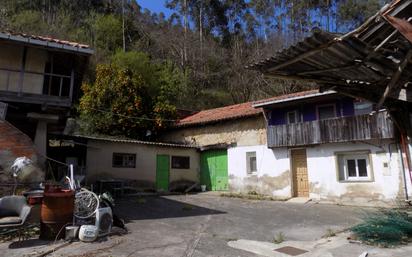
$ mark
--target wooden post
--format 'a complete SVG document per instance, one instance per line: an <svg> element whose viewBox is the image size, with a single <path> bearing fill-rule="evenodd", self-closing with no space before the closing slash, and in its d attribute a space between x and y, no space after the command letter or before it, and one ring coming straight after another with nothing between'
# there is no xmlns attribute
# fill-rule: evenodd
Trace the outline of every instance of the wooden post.
<svg viewBox="0 0 412 257"><path fill-rule="evenodd" d="M71 71L70 80L70 87L69 96L71 103L73 99L74 81L74 73L75 75L74 67L73 67ZM73 64L74 65L74 61Z"/></svg>
<svg viewBox="0 0 412 257"><path fill-rule="evenodd" d="M23 83L25 71L26 60L27 54L27 47L23 47L23 52L21 62L20 74L19 78L19 82L18 86L19 88L18 95L21 96L23 91Z"/></svg>

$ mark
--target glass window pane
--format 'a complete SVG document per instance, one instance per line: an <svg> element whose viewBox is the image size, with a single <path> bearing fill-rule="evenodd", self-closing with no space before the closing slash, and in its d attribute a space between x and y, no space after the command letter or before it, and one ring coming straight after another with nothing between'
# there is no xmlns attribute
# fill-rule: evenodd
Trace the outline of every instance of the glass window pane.
<svg viewBox="0 0 412 257"><path fill-rule="evenodd" d="M368 176L367 171L367 164L366 159L358 159L357 161L358 167L359 177L366 177Z"/></svg>
<svg viewBox="0 0 412 257"><path fill-rule="evenodd" d="M289 112L288 115L288 120L289 124L294 123L296 123L296 113L294 112Z"/></svg>
<svg viewBox="0 0 412 257"><path fill-rule="evenodd" d="M251 157L250 160L250 169L252 172L257 171L257 166L256 157L254 156L255 157Z"/></svg>
<svg viewBox="0 0 412 257"><path fill-rule="evenodd" d="M356 174L356 164L355 160L347 160L347 165L348 177L354 177L358 176Z"/></svg>
<svg viewBox="0 0 412 257"><path fill-rule="evenodd" d="M336 117L335 109L333 105L328 105L330 106L319 106L318 108L318 112L319 118L320 120L333 118Z"/></svg>
<svg viewBox="0 0 412 257"><path fill-rule="evenodd" d="M190 157L186 156L172 156L172 168L177 169L190 169Z"/></svg>

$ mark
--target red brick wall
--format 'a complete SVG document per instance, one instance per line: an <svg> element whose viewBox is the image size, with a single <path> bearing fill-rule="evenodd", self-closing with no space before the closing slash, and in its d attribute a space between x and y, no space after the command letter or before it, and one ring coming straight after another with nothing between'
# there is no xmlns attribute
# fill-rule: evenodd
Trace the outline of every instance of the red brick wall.
<svg viewBox="0 0 412 257"><path fill-rule="evenodd" d="M0 119L0 152L7 151L16 157L20 157L25 156L33 160L33 161L37 161L37 156L35 147L31 139L25 134L6 121Z"/></svg>

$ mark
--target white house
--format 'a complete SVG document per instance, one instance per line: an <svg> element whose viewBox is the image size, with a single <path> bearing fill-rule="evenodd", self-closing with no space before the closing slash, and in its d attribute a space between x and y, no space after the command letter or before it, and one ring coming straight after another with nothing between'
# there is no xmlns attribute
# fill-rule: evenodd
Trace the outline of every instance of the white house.
<svg viewBox="0 0 412 257"><path fill-rule="evenodd" d="M183 119L170 131L163 136L163 140L197 145L201 149L200 166L200 181L208 186L208 190L227 190L245 193L252 191L278 198L307 197L315 201L349 204L374 205L379 204L394 204L399 200L404 200L412 189L409 176L403 169L395 128L385 111L370 114L372 109L372 104L340 95L333 91L321 93L316 89L272 98L252 103L247 103L202 111Z"/></svg>

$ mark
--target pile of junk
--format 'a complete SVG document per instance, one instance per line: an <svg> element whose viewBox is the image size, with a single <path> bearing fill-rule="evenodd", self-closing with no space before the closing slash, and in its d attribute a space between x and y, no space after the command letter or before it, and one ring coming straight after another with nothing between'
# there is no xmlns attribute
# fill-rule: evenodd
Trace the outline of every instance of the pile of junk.
<svg viewBox="0 0 412 257"><path fill-rule="evenodd" d="M114 200L109 193L105 193L98 195L88 189L81 187L80 181L74 176L73 166L68 164L67 175L59 182L50 182L40 183L26 191L20 193L22 195L17 195L14 189L12 194L4 196L0 198L0 235L5 235L13 233L17 235L29 227L38 226L40 231L40 239L47 240L56 240L60 239L71 240L75 240L79 239L85 242L92 242L99 238L107 236L111 233L113 226L119 227L127 231L124 222L114 214ZM14 162L11 168L17 186L20 174L29 174L33 170L33 164L30 159L23 157L19 157Z"/></svg>

